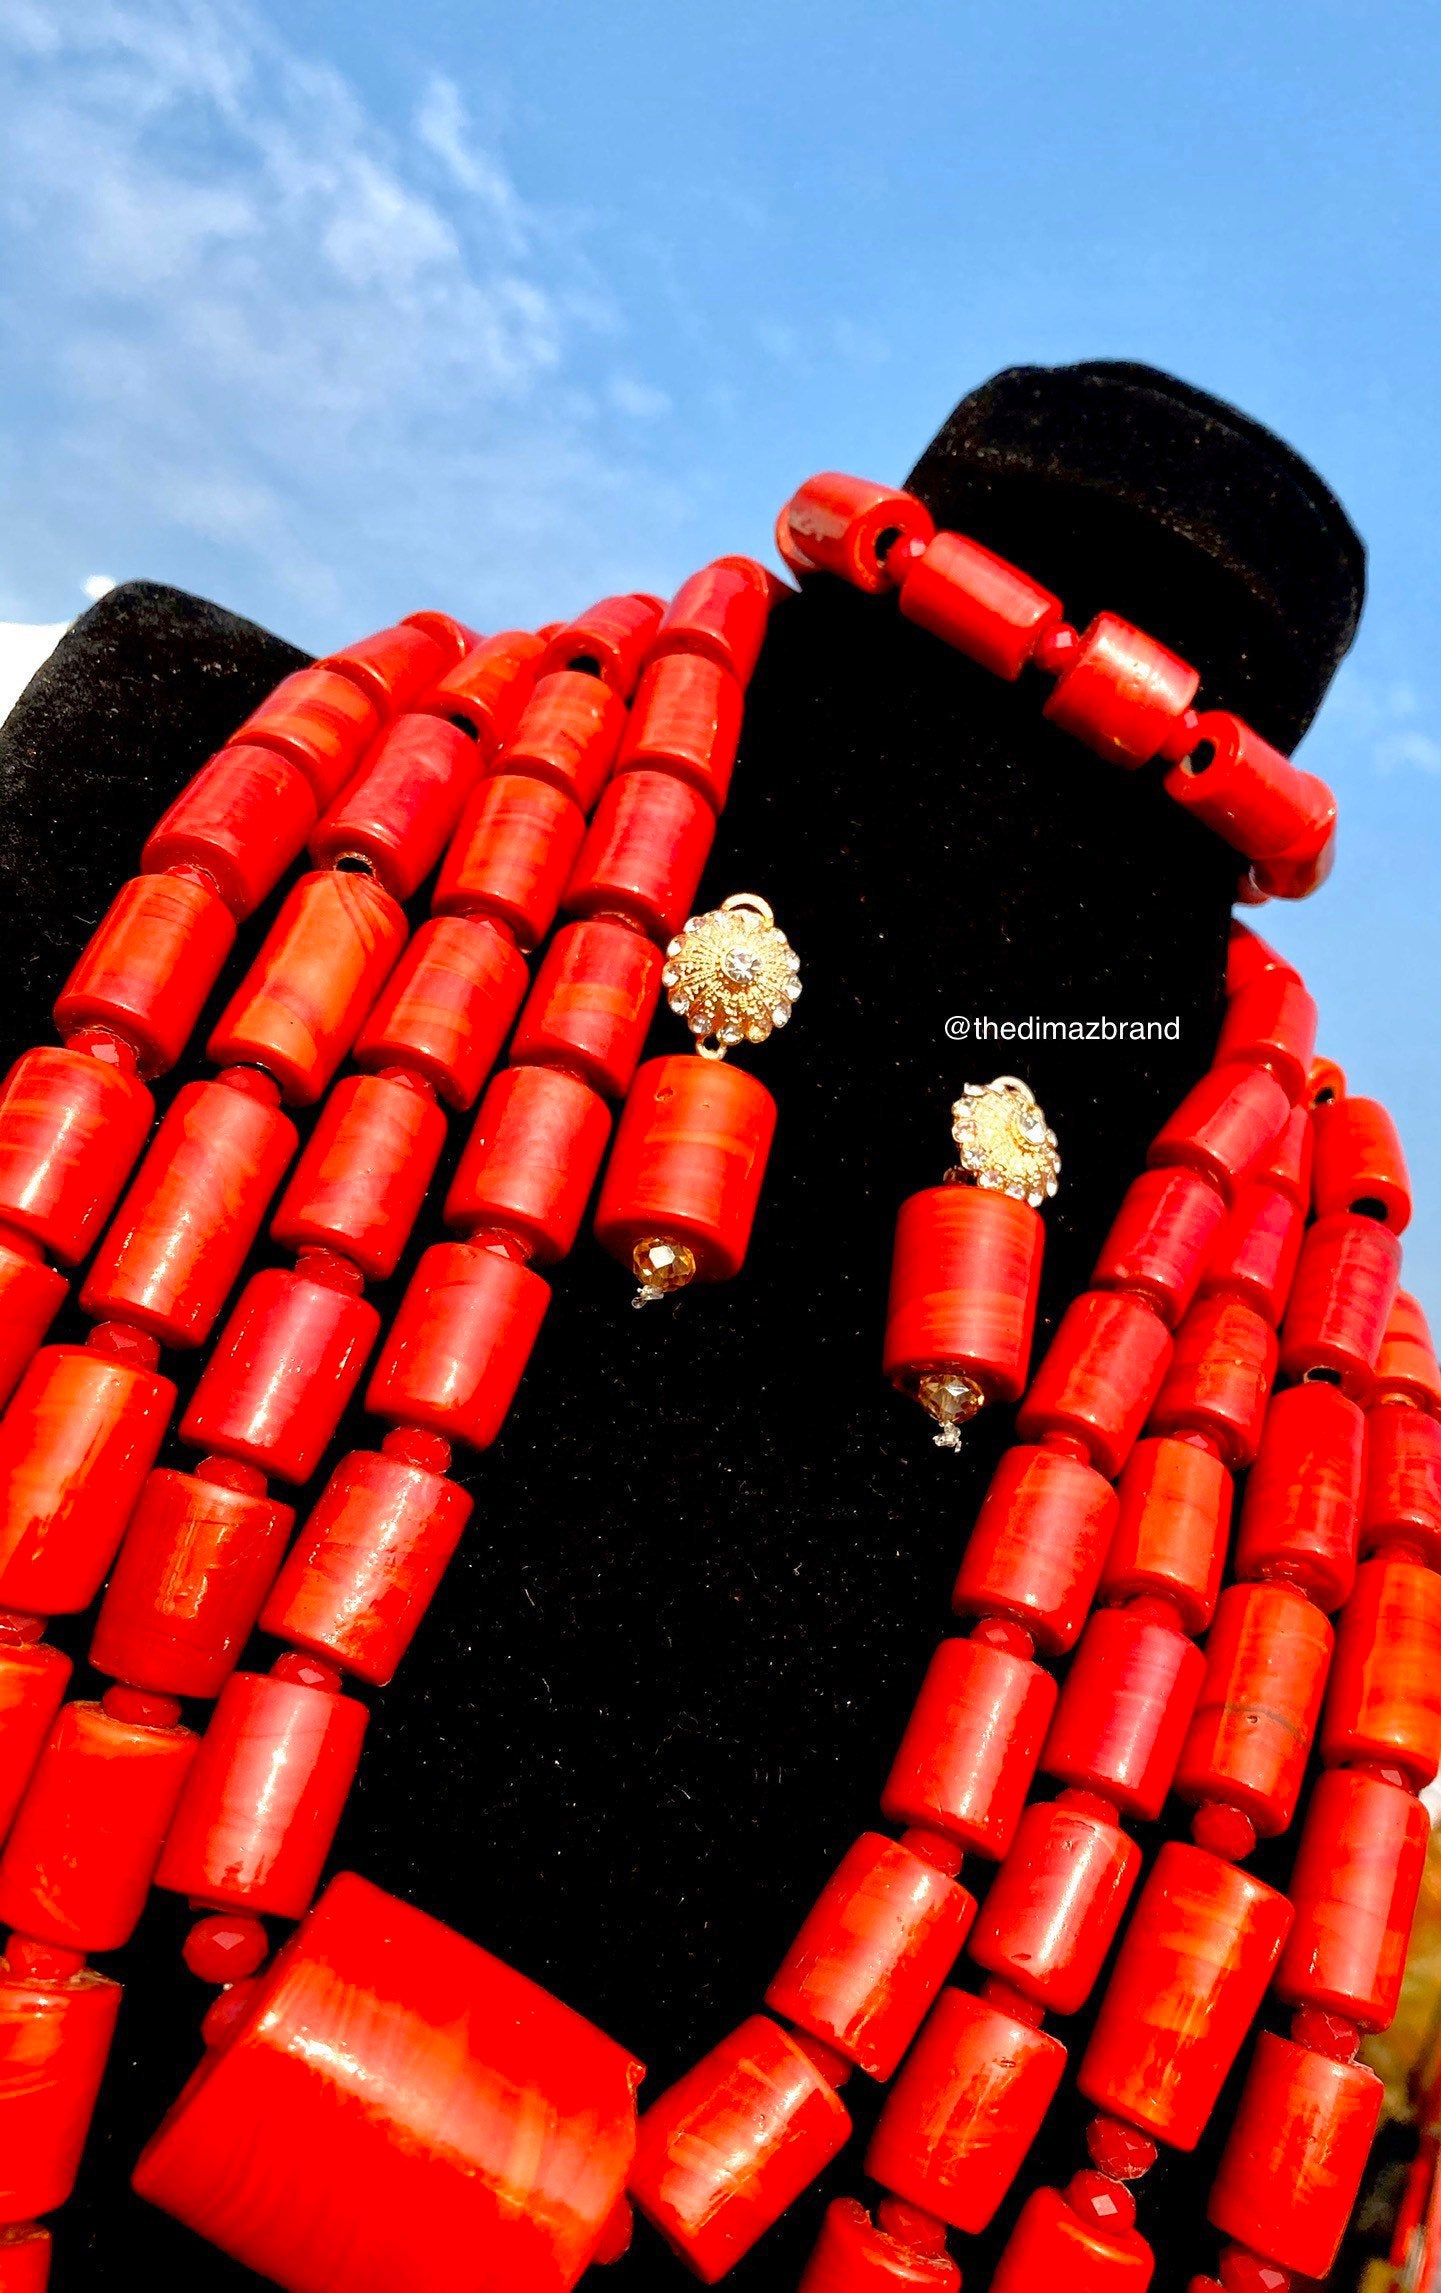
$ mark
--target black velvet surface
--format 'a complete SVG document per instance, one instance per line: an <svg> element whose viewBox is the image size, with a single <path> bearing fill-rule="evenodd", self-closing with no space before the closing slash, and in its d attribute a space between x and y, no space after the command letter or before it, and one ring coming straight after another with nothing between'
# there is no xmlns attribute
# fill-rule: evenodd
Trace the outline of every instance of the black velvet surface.
<svg viewBox="0 0 1441 2293"><path fill-rule="evenodd" d="M804 958L804 993L791 1029L747 1057L781 1102L776 1152L749 1262L740 1280L636 1315L627 1276L585 1240L563 1268L531 1371L498 1447L458 1470L477 1500L473 1525L400 1676L375 1697L368 1746L334 1859L421 1904L554 1988L646 2060L652 2095L755 2005L803 1910L874 1806L906 1713L946 1615L956 1561L1010 1415L987 1412L958 1459L935 1450L920 1412L886 1390L877 1370L891 1232L901 1196L938 1178L950 1159L949 1106L964 1080L1023 1074L1057 1130L1066 1168L1049 1227L1040 1344L1077 1288L1158 1123L1208 1061L1216 1031L1234 860L1164 797L1155 772L1118 773L1042 722L1040 679L1003 687L873 601L818 577L778 609L753 687L734 794L702 896L764 892ZM1137 620L1203 668L1203 701L1237 706L1284 743L1308 722L1353 631L1364 577L1361 546L1326 487L1279 442L1214 400L1143 368L1096 365L1005 374L962 403L912 474L939 521L972 531L1058 589L1078 625L1103 604ZM246 623L170 590L130 584L77 623L0 734L0 865L6 870L10 1047L47 1037L47 1002L164 801L298 654ZM128 1983L119 2041L77 2196L57 2222L58 2293L131 2281L224 2289L258 2282L128 2195L129 2165L194 2060L205 1991L180 1968L185 1906L159 1895L115 1970ZM845 2089L859 2132L832 2172L732 2277L739 2293L794 2287L829 2195L865 2189L860 2158L879 2097L858 2074ZM1211 2144L1151 2176L1140 2209L1168 2293L1215 2251L1203 2217ZM955 2242L971 2289L980 2289L1024 2191L1079 2164L1086 2111L1068 2082L1031 2165L987 2239ZM985 1041L976 1028L1034 1016L1175 1022L1146 1043ZM688 2281L644 2226L613 2282L639 2291ZM653 1048L680 1049L680 1027L662 1011ZM246 927L231 975L254 947L270 911ZM375 1440L357 1411L336 1448ZM56 1636L82 1656L88 1628L73 1621Z"/></svg>

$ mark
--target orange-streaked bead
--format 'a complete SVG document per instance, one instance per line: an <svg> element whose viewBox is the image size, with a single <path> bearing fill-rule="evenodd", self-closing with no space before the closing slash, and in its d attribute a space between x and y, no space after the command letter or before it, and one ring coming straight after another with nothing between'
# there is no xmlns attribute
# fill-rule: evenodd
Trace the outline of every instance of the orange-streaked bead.
<svg viewBox="0 0 1441 2293"><path fill-rule="evenodd" d="M630 699L665 611L662 599L640 592L606 597L557 631L548 642L540 667L541 676L569 668L600 677L623 701Z"/></svg>
<svg viewBox="0 0 1441 2293"><path fill-rule="evenodd" d="M572 1247L605 1152L611 1125L610 1109L588 1083L558 1069L537 1065L507 1067L489 1085L445 1200L445 1223L468 1233L493 1226L518 1235L542 1264L559 1260Z"/></svg>
<svg viewBox="0 0 1441 2293"><path fill-rule="evenodd" d="M187 1445L230 1457L294 1484L304 1483L315 1469L356 1387L380 1327L379 1315L362 1297L306 1274L304 1257L298 1270L265 1269L248 1281L200 1377L180 1424L180 1437Z"/></svg>
<svg viewBox="0 0 1441 2293"><path fill-rule="evenodd" d="M1226 711L1207 711L1199 716L1190 753L1166 775L1166 792L1234 848L1251 859L1287 851L1314 826L1322 784L1296 766L1238 717Z"/></svg>
<svg viewBox="0 0 1441 2293"><path fill-rule="evenodd" d="M216 1062L258 1064L277 1079L287 1101L308 1106L321 1098L404 947L408 929L403 911L378 882L363 874L328 871L306 874L293 886L255 959L211 1035L207 1055Z"/></svg>
<svg viewBox="0 0 1441 2293"><path fill-rule="evenodd" d="M1037 1370L1016 1420L1017 1430L1028 1441L1052 1433L1072 1434L1084 1441L1097 1468L1111 1480L1119 1474L1159 1391L1172 1356L1172 1339L1158 1313L1142 1299L1123 1292L1087 1290L1070 1304Z"/></svg>
<svg viewBox="0 0 1441 2293"><path fill-rule="evenodd" d="M1262 1838L1285 1831L1294 1814L1324 1692L1333 1643L1332 1629L1318 1609L1288 1583L1232 1584L1221 1595L1207 1645L1205 1674L1176 1774L1176 1791L1190 1803L1220 1802L1243 1810Z"/></svg>
<svg viewBox="0 0 1441 2293"><path fill-rule="evenodd" d="M1282 1333L1280 1370L1291 1381L1317 1370L1335 1372L1344 1390L1363 1403L1368 1395L1382 1340L1395 1298L1400 1268L1400 1247L1393 1234L1370 1219L1339 1212L1316 1220L1303 1241Z"/></svg>
<svg viewBox="0 0 1441 2293"><path fill-rule="evenodd" d="M706 657L728 672L743 689L748 685L764 640L771 603L772 577L756 560L733 556L716 560L688 578L675 593L656 630L649 656L652 661L676 653Z"/></svg>
<svg viewBox="0 0 1441 2293"><path fill-rule="evenodd" d="M1089 625L1044 705L1044 716L1112 762L1134 769L1156 755L1191 704L1199 684L1199 673L1161 644L1113 613L1100 613Z"/></svg>
<svg viewBox="0 0 1441 2293"><path fill-rule="evenodd" d="M67 1265L86 1255L115 1204L147 1135L155 1107L147 1087L123 1067L77 1049L44 1046L23 1053L10 1070L0 1091L0 1220L27 1235Z"/></svg>
<svg viewBox="0 0 1441 2293"><path fill-rule="evenodd" d="M321 666L351 678L367 694L383 718L411 708L454 661L454 650L439 630L425 628L418 619L393 625L360 639L325 657Z"/></svg>
<svg viewBox="0 0 1441 2293"><path fill-rule="evenodd" d="M1007 1616L1026 1627L1045 1651L1058 1654L1074 1643L1092 1603L1117 1516L1117 1496L1108 1482L1090 1465L1060 1451L1037 1446L1017 1446L1004 1453L984 1499L953 1590L952 1607L960 1614Z"/></svg>
<svg viewBox="0 0 1441 2293"><path fill-rule="evenodd" d="M273 1238L287 1248L328 1247L346 1254L372 1279L381 1280L393 1273L408 1242L446 1138L446 1119L425 1088L383 1074L346 1077L329 1095L270 1225Z"/></svg>
<svg viewBox="0 0 1441 2293"><path fill-rule="evenodd" d="M1223 1199L1213 1184L1186 1167L1147 1169L1129 1186L1091 1277L1093 1287L1129 1289L1148 1297L1172 1329L1189 1308L1226 1212Z"/></svg>
<svg viewBox="0 0 1441 2293"><path fill-rule="evenodd" d="M1044 1247L1044 1224L1034 1208L1001 1192L945 1183L911 1195L901 1204L894 1243L883 1357L884 1375L899 1389L910 1393L928 1375L948 1372L969 1378L988 1400L1014 1401L1024 1388L1028 1374Z"/></svg>
<svg viewBox="0 0 1441 2293"><path fill-rule="evenodd" d="M72 1669L70 1659L48 1644L0 1641L0 1841L6 1835L60 1707Z"/></svg>
<svg viewBox="0 0 1441 2293"><path fill-rule="evenodd" d="M508 927L523 947L533 947L546 936L585 833L584 815L571 797L546 782L506 770L482 780L466 806L442 866L432 904L437 915L488 916Z"/></svg>
<svg viewBox="0 0 1441 2293"><path fill-rule="evenodd" d="M1161 1436L1144 1439L1135 1446L1119 1484L1117 1521L1101 1577L1101 1593L1111 1604L1147 1595L1174 1601L1188 1632L1199 1633L1210 1622L1219 1589L1231 1518L1233 1479L1223 1462L1210 1448L1182 1437Z"/></svg>
<svg viewBox="0 0 1441 2293"><path fill-rule="evenodd" d="M1014 682L1031 660L1042 637L1062 620L1062 601L1003 559L964 535L944 531L934 534L920 555L904 556L899 603L902 614L996 675Z"/></svg>
<svg viewBox="0 0 1441 2293"><path fill-rule="evenodd" d="M1148 1153L1149 1167L1186 1166L1210 1178L1230 1202L1237 1188L1278 1145L1290 1121L1291 1105L1281 1084L1263 1068L1228 1066L1207 1071L1160 1129Z"/></svg>
<svg viewBox="0 0 1441 2293"><path fill-rule="evenodd" d="M1385 2091L1378 2075L1360 2062L1333 2060L1270 2032L1262 2031L1211 2192L1207 2215L1214 2226L1250 2249L1312 2279L1328 2276L1355 2205Z"/></svg>
<svg viewBox="0 0 1441 2293"><path fill-rule="evenodd" d="M748 1246L775 1127L776 1105L766 1087L744 1070L692 1056L670 1055L646 1062L638 1071L620 1119L595 1214L595 1234L603 1247L627 1266L637 1243L652 1236L684 1243L694 1254L699 1280L728 1280L740 1269Z"/></svg>
<svg viewBox="0 0 1441 2293"><path fill-rule="evenodd" d="M896 543L929 543L935 531L931 515L915 495L839 472L822 472L808 479L783 506L776 528L777 547L788 565L796 572L824 571L865 592L876 594L894 585L896 575L886 562ZM896 552L898 565L911 562L905 549Z"/></svg>
<svg viewBox="0 0 1441 2293"><path fill-rule="evenodd" d="M825 2215L821 2233L800 2284L799 2293L960 2293L961 2277L957 2265L944 2250L922 2251L890 2234L881 2221L874 2222L858 2200L843 2198L833 2201Z"/></svg>
<svg viewBox="0 0 1441 2293"><path fill-rule="evenodd" d="M0 2293L46 2293L49 2286L52 2243L50 2232L38 2222L12 2224L0 2229Z"/></svg>
<svg viewBox="0 0 1441 2293"><path fill-rule="evenodd" d="M1319 1778L1310 1801L1289 1886L1296 1918L1276 1978L1277 1995L1291 2006L1308 2006L1345 2017L1367 2031L1387 2029L1395 2014L1426 1853L1429 1825L1426 1809L1410 1790L1358 1769L1334 1769Z"/></svg>
<svg viewBox="0 0 1441 2293"><path fill-rule="evenodd" d="M327 869L348 858L364 858L386 890L399 900L408 899L431 872L450 839L482 763L475 741L455 725L428 714L404 715L386 731L365 760L364 768L322 816L309 838L309 850L317 866Z"/></svg>
<svg viewBox="0 0 1441 2293"><path fill-rule="evenodd" d="M548 1064L572 1068L601 1093L621 1099L629 1089L659 997L664 958L660 950L639 932L610 918L598 917L569 924L556 933L545 954L515 1032L508 1055L515 1064Z"/></svg>
<svg viewBox="0 0 1441 2293"><path fill-rule="evenodd" d="M121 1995L120 1985L87 1967L67 1976L27 1972L17 1938L11 1938L7 1964L0 1960L0 2223L25 2223L62 2205L71 2194L114 2032Z"/></svg>
<svg viewBox="0 0 1441 2293"><path fill-rule="evenodd" d="M1366 1426L1360 1407L1333 1386L1306 1383L1276 1395L1270 1406L1256 1459L1248 1477L1234 1557L1235 1574L1243 1578L1282 1578L1299 1586L1321 1609L1332 1613L1348 1598L1354 1577Z"/></svg>
<svg viewBox="0 0 1441 2293"><path fill-rule="evenodd" d="M1314 1134L1310 1111L1304 1104L1292 1109L1291 1115L1271 1150L1255 1168L1253 1175L1257 1181L1273 1186L1304 1212L1309 1211L1314 1142Z"/></svg>
<svg viewBox="0 0 1441 2293"><path fill-rule="evenodd" d="M28 1236L12 1235L0 1243L0 1408L7 1401L47 1332L68 1292L65 1277L44 1262L37 1246Z"/></svg>
<svg viewBox="0 0 1441 2293"><path fill-rule="evenodd" d="M1441 1761L1441 1576L1412 1560L1379 1556L1360 1564L1354 1590L1340 1620L1321 1737L1321 1753L1328 1766L1354 1761L1371 1761L1403 1769L1419 1789L1432 1780Z"/></svg>
<svg viewBox="0 0 1441 2293"><path fill-rule="evenodd" d="M1370 1409L1365 1427L1365 1478L1360 1517L1359 1550L1367 1558L1380 1546L1399 1539L1415 1546L1431 1568L1441 1567L1441 1422L1403 1401Z"/></svg>
<svg viewBox="0 0 1441 2293"><path fill-rule="evenodd" d="M1147 2242L1130 2225L1103 2226L1093 2218L1083 2219L1055 2189L1043 2187L1034 2191L1023 2207L991 2282L991 2293L1039 2293L1039 2288L1063 2286L1066 2293L1145 2293L1153 2275L1154 2257Z"/></svg>
<svg viewBox="0 0 1441 2293"><path fill-rule="evenodd" d="M0 1605L32 1616L71 1613L87 1608L104 1578L167 1428L175 1397L175 1386L146 1369L86 1348L58 1344L40 1350L23 1378L0 1425Z"/></svg>
<svg viewBox="0 0 1441 2293"><path fill-rule="evenodd" d="M448 1105L469 1108L498 1057L526 989L528 975L524 960L505 930L483 916L439 916L423 924L401 956L356 1039L353 1055L356 1065L371 1071L392 1066L409 1067L427 1079Z"/></svg>
<svg viewBox="0 0 1441 2293"><path fill-rule="evenodd" d="M423 698L422 709L468 727L478 742L484 759L491 764L516 727L531 691L545 647L542 638L525 631L505 631L476 642L464 656Z"/></svg>
<svg viewBox="0 0 1441 2293"><path fill-rule="evenodd" d="M742 689L729 672L702 655L676 652L654 659L643 673L630 714L616 768L618 774L638 769L669 773L693 787L717 813L724 807L739 743L744 704Z"/></svg>
<svg viewBox="0 0 1441 2293"><path fill-rule="evenodd" d="M539 678L504 752L503 769L545 781L570 797L586 814L592 809L611 771L628 721L624 704L598 676L563 670Z"/></svg>
<svg viewBox="0 0 1441 2293"><path fill-rule="evenodd" d="M427 1250L416 1267L368 1387L367 1408L390 1423L419 1425L475 1448L486 1448L498 1436L536 1340L551 1295L547 1283L527 1265L469 1243L446 1243Z"/></svg>
<svg viewBox="0 0 1441 2293"><path fill-rule="evenodd" d="M1317 1021L1317 1005L1301 981L1283 972L1268 972L1232 997L1226 1007L1213 1061L1220 1068L1230 1063L1267 1069L1280 1082L1293 1104L1302 1098L1314 1050Z"/></svg>
<svg viewBox="0 0 1441 2293"><path fill-rule="evenodd" d="M74 967L53 1008L58 1033L67 1040L91 1028L110 1030L135 1048L142 1076L162 1074L177 1062L235 941L235 919L218 894L192 875L137 875L124 884Z"/></svg>
<svg viewBox="0 0 1441 2293"><path fill-rule="evenodd" d="M237 745L220 750L190 781L152 829L142 851L142 867L150 874L185 867L202 869L211 879L234 917L245 921L261 904L300 854L318 813L308 779L281 755L265 746Z"/></svg>
<svg viewBox="0 0 1441 2293"><path fill-rule="evenodd" d="M1101 1795L1134 1816L1154 1821L1168 1793L1205 1669L1202 1653L1180 1628L1175 1613L1163 1606L1155 1616L1144 1599L1133 1609L1103 1609L1092 1615L1067 1676L1040 1761L1047 1773L1072 1786Z"/></svg>
<svg viewBox="0 0 1441 2293"><path fill-rule="evenodd" d="M635 769L617 776L604 791L565 888L563 905L568 913L581 916L613 912L628 918L658 942L667 942L690 913L714 836L715 814L707 800L686 782L667 772Z"/></svg>
<svg viewBox="0 0 1441 2293"><path fill-rule="evenodd" d="M1288 1299L1305 1228L1302 1210L1290 1196L1264 1178L1243 1183L1208 1261L1200 1286L1202 1297L1226 1293L1242 1301L1275 1328L1281 1320Z"/></svg>
<svg viewBox="0 0 1441 2293"><path fill-rule="evenodd" d="M1047 1673L1021 1655L974 1639L946 1639L934 1653L882 1795L882 1809L891 1821L939 1832L996 1861L1008 1850L1056 1702L1056 1684Z"/></svg>
<svg viewBox="0 0 1441 2293"><path fill-rule="evenodd" d="M1239 1299L1222 1294L1201 1299L1192 1307L1176 1333L1174 1351L1150 1415L1151 1429L1160 1434L1202 1433L1215 1443L1233 1470L1247 1466L1254 1459L1277 1362L1277 1338L1266 1319Z"/></svg>
<svg viewBox="0 0 1441 2293"><path fill-rule="evenodd" d="M247 1468L211 1462L197 1474L165 1469L150 1474L129 1526L97 1620L89 1657L93 1668L136 1687L177 1696L215 1696L236 1663L285 1548L295 1513L249 1486Z"/></svg>
<svg viewBox="0 0 1441 2293"><path fill-rule="evenodd" d="M1376 1361L1374 1394L1403 1395L1419 1408L1441 1416L1441 1368L1425 1313L1415 1297L1398 1288Z"/></svg>
<svg viewBox="0 0 1441 2293"><path fill-rule="evenodd" d="M1088 1999L1120 1924L1140 1870L1140 1850L1119 1827L1109 1804L1082 1792L1064 1792L1055 1802L1031 1804L1023 1813L1012 1845L991 1886L967 1947L978 1964L1048 2011L1071 2015Z"/></svg>
<svg viewBox="0 0 1441 2293"><path fill-rule="evenodd" d="M1392 1231L1400 1234L1409 1223L1412 1208L1409 1176L1396 1125L1384 1106L1368 1098L1344 1097L1316 1108L1314 1115L1313 1205L1317 1218L1339 1211L1356 1211L1362 1203Z"/></svg>
<svg viewBox="0 0 1441 2293"><path fill-rule="evenodd" d="M232 735L232 745L259 745L273 748L304 774L322 811L328 805L353 774L380 726L380 710L359 683L322 665L302 669L283 680Z"/></svg>
<svg viewBox="0 0 1441 2293"><path fill-rule="evenodd" d="M1291 1922L1291 1905L1251 1875L1185 1842L1164 1845L1137 1902L1079 2072L1079 2090L1099 2107L1183 2150L1195 2147L1270 1979Z"/></svg>
<svg viewBox="0 0 1441 2293"><path fill-rule="evenodd" d="M441 648L447 664L458 663L483 641L479 633L449 614L429 609L422 609L402 617L401 627L420 630Z"/></svg>

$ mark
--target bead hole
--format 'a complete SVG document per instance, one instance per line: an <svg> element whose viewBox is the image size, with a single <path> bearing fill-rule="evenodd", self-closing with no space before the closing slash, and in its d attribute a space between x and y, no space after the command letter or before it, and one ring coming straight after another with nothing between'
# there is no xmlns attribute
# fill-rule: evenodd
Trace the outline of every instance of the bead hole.
<svg viewBox="0 0 1441 2293"><path fill-rule="evenodd" d="M346 853L337 856L333 863L334 872L358 874L373 876L375 872L372 862L365 856L357 853Z"/></svg>
<svg viewBox="0 0 1441 2293"><path fill-rule="evenodd" d="M468 718L460 714L452 714L446 720L461 731L473 741L478 739L478 729Z"/></svg>
<svg viewBox="0 0 1441 2293"><path fill-rule="evenodd" d="M889 552L901 537L903 528L893 525L882 530L875 538L874 551L877 560L883 563Z"/></svg>
<svg viewBox="0 0 1441 2293"><path fill-rule="evenodd" d="M1318 1090L1315 1094L1312 1102L1313 1106L1327 1105L1334 1102L1337 1094L1333 1087L1328 1086Z"/></svg>
<svg viewBox="0 0 1441 2293"><path fill-rule="evenodd" d="M1207 771L1215 760L1216 754L1216 747L1214 742L1202 739L1183 762L1183 769L1189 776L1196 777Z"/></svg>
<svg viewBox="0 0 1441 2293"><path fill-rule="evenodd" d="M1343 1382L1341 1372L1329 1367L1313 1367L1304 1373L1302 1382L1331 1385L1339 1387Z"/></svg>
<svg viewBox="0 0 1441 2293"><path fill-rule="evenodd" d="M1362 1197L1353 1201L1349 1206L1352 1213L1384 1225L1388 1219L1387 1205L1377 1197Z"/></svg>
<svg viewBox="0 0 1441 2293"><path fill-rule="evenodd" d="M568 669L575 672L599 677L602 672L601 662L596 656L588 654L580 654L569 659L566 665Z"/></svg>

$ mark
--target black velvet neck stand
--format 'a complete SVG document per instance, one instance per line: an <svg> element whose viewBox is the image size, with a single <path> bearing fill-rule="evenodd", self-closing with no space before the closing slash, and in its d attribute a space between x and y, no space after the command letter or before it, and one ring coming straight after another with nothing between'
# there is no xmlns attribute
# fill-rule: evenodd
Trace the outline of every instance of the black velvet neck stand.
<svg viewBox="0 0 1441 2293"><path fill-rule="evenodd" d="M818 577L779 607L752 690L741 759L701 904L744 888L767 896L804 960L804 994L787 1033L746 1056L781 1103L775 1157L747 1268L736 1282L633 1314L628 1277L586 1241L559 1274L541 1343L501 1443L460 1472L476 1496L475 1521L399 1678L380 1696L335 1860L424 1905L552 1987L647 2060L653 2095L758 2002L800 1916L848 1843L866 1825L946 1609L958 1556L1011 1415L988 1411L952 1456L878 1374L890 1241L898 1202L950 1162L949 1107L964 1081L1021 1073L1060 1136L1063 1190L1050 1209L1039 1353L1163 1118L1210 1059L1236 860L1166 799L1154 772L1118 772L1042 721L1040 679L1003 686L872 600ZM1146 368L1096 365L1006 373L962 403L909 479L936 516L1011 557L1059 593L1078 626L1103 606L1134 619L1202 669L1202 704L1234 706L1284 749L1302 733L1353 633L1364 578L1361 547L1331 494L1279 441L1224 406ZM6 870L13 1049L46 1036L49 997L162 803L297 656L262 632L177 593L135 585L104 599L65 639L0 736L0 865ZM117 1972L129 1985L119 2043L79 2192L57 2224L58 2293L130 2281L217 2289L256 2282L127 2194L128 2165L195 2058L204 1991L180 1967L186 1907L158 1896ZM794 2288L829 2195L863 2188L860 2162L877 2098L858 2074L845 2090L858 2132L835 2169L733 2276L738 2293ZM1172 2293L1213 2249L1202 2220L1212 2153L1162 2166L1144 2187L1140 2224L1158 2248L1157 2293ZM1068 2082L1036 2155L990 2235L959 2257L976 2293L1025 2190L1082 2162L1084 2110ZM1174 1022L1158 1040L1040 1043L983 1031L1030 1017ZM644 2293L686 2280L643 2227L614 2284ZM681 1049L680 1026L662 1009L653 1047ZM339 1447L375 1437L357 1411Z"/></svg>

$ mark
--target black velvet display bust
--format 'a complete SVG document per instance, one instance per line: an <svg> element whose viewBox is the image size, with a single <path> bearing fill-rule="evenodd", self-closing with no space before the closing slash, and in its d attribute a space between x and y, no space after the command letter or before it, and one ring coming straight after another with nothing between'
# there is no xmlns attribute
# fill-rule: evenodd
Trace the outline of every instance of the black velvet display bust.
<svg viewBox="0 0 1441 2293"><path fill-rule="evenodd" d="M1020 1072L1060 1136L1063 1191L1050 1210L1039 1353L1164 1116L1207 1063L1215 1039L1235 859L1168 800L1155 772L1120 773L1043 723L1039 678L1003 686L872 600L818 577L779 606L752 690L740 765L701 904L742 888L765 894L804 959L804 991L792 1028L746 1058L780 1101L778 1141L748 1264L738 1281L633 1314L628 1276L585 1239L563 1268L532 1368L497 1449L457 1469L477 1501L472 1528L396 1682L380 1695L335 1859L438 1914L557 1991L647 2061L651 2096L753 2008L805 1908L855 1833L876 1821L877 1794L946 1609L960 1548L1011 1416L988 1411L956 1458L932 1447L927 1419L882 1384L879 1357L891 1234L902 1195L939 1178L951 1157L949 1106L964 1081ZM1061 594L1076 625L1104 606L1133 619L1201 667L1203 704L1235 707L1284 749L1303 733L1354 630L1364 581L1362 548L1333 496L1278 440L1223 405L1144 367L1098 364L1006 373L962 402L909 479L936 516L1009 556ZM10 1049L48 1038L51 996L163 803L299 654L244 622L171 590L135 583L111 593L66 636L0 734L0 922L11 951ZM180 1966L186 1906L158 1895L116 1972L128 1984L120 2037L79 2189L57 2224L57 2293L131 2282L216 2289L259 2282L127 2193L132 2158L195 2060L205 1992ZM1207 2147L1144 2184L1139 2224L1158 2249L1157 2293L1171 2293L1215 2253L1203 2208L1214 2153ZM733 2276L738 2293L794 2288L829 2195L864 2189L860 2160L878 2097L858 2074L845 2089L858 2132L832 2172ZM1081 2164L1085 2110L1068 2082L1034 2159L988 2238L957 2252L975 2293L1026 2189ZM978 1040L975 1022L1032 1016L1176 1020L1173 1038L1135 1043ZM687 2281L644 2226L612 2282L639 2293ZM337 1447L373 1444L377 1430L356 1410ZM681 1027L662 1009L653 1048L682 1049ZM89 1628L73 1619L56 1636L82 1657Z"/></svg>

